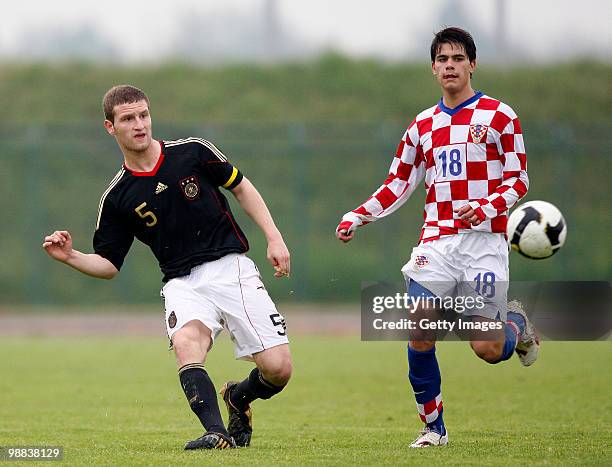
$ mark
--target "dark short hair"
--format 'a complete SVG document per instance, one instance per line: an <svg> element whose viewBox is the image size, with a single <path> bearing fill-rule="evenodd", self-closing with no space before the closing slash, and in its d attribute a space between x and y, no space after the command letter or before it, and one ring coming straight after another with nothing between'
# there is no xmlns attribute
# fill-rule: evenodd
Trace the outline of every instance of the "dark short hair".
<svg viewBox="0 0 612 467"><path fill-rule="evenodd" d="M430 54L431 56L431 62L433 63L437 54L440 50L443 44L448 44L459 45L463 47L467 55L470 62L474 61L476 58L476 47L473 38L469 32L457 27L449 27L439 31L435 34L431 44Z"/></svg>
<svg viewBox="0 0 612 467"><path fill-rule="evenodd" d="M114 108L118 105L129 103L135 103L144 100L149 106L149 100L145 93L140 89L130 85L115 85L105 93L103 100L103 107L105 118L106 119L114 123Z"/></svg>

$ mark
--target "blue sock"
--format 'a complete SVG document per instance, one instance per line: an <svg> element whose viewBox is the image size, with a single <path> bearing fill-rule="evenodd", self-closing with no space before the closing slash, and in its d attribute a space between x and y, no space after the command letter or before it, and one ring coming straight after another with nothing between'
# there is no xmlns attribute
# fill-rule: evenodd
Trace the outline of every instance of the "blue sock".
<svg viewBox="0 0 612 467"><path fill-rule="evenodd" d="M507 312L507 323L505 323L505 334L506 338L502 355L497 363L507 360L513 355L517 342L517 338L516 329L518 329L520 335L524 332L526 324L523 316L517 313L511 312Z"/></svg>
<svg viewBox="0 0 612 467"><path fill-rule="evenodd" d="M420 352L413 349L409 345L408 349L409 377L415 396L420 417L422 421L426 423L428 427L442 435L446 433L443 417L443 413L441 393L441 376L435 353L435 347L428 351Z"/></svg>
<svg viewBox="0 0 612 467"><path fill-rule="evenodd" d="M513 323L518 327L520 334L523 334L525 330L526 324L524 317L521 314L513 312L508 311L507 314L507 321L511 321Z"/></svg>
<svg viewBox="0 0 612 467"><path fill-rule="evenodd" d="M505 341L502 355L498 361L493 363L499 363L503 361L508 360L513 354L516 347L517 341L517 336L515 331L510 324L505 323Z"/></svg>

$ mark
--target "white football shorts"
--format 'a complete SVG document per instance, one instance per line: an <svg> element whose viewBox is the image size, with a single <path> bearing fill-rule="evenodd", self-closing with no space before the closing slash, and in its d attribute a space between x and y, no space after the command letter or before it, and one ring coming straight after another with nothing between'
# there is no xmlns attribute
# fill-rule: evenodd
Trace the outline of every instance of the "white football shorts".
<svg viewBox="0 0 612 467"><path fill-rule="evenodd" d="M473 232L445 236L429 242L422 243L413 249L410 260L403 266L402 272L408 284L412 279L439 297L451 297L462 300L468 297L478 298L477 304L463 309L465 316L479 316L506 321L507 309L507 297L509 276L508 245L503 233Z"/></svg>
<svg viewBox="0 0 612 467"><path fill-rule="evenodd" d="M234 345L235 358L251 360L253 354L288 342L284 318L277 310L262 282L258 269L252 260L243 254L229 254L215 261L204 263L192 269L190 275L172 279L165 284L160 293L165 301L165 320L168 337L172 340L172 335L190 321L197 320L210 329L213 341L223 329L227 330Z"/></svg>

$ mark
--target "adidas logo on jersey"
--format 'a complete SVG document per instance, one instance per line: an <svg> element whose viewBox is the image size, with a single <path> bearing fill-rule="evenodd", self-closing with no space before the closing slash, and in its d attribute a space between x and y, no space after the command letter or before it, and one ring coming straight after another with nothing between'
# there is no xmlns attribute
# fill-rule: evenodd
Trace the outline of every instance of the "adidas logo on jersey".
<svg viewBox="0 0 612 467"><path fill-rule="evenodd" d="M158 182L157 186L155 190L155 194L159 194L160 193L166 189L168 188L168 186L161 182Z"/></svg>

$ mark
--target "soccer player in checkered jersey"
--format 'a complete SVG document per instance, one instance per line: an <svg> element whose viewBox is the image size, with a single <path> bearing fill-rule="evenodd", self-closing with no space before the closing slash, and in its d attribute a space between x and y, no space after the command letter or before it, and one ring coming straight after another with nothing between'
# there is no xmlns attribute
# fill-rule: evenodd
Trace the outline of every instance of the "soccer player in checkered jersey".
<svg viewBox="0 0 612 467"><path fill-rule="evenodd" d="M210 142L199 138L189 138L172 141L159 141L152 138L149 98L134 86L122 85L111 88L104 97L105 128L116 140L124 156L124 164L101 197L93 244L95 253L85 254L73 249L71 234L63 229L45 237L43 246L51 257L93 277L110 279L118 273L135 237L149 246L157 259L164 275L162 292L165 302L166 328L177 359L180 383L190 406L206 430L203 436L187 443L184 449L222 449L249 445L252 433L250 403L257 399L268 399L283 390L291 375L292 367L284 319L277 311L263 284L257 267L245 254L249 244L235 221L221 187L231 192L242 208L262 230L268 243L267 257L275 269L274 277L288 276L290 271L289 252L261 196L248 179ZM203 365L215 338L223 328L228 331L233 342L236 358L254 360L256 366L242 382L226 382L221 391L229 413L227 430L221 417L214 385Z"/></svg>
<svg viewBox="0 0 612 467"><path fill-rule="evenodd" d="M452 296L459 288L479 277L491 284L505 282L507 287L498 287L497 301L479 309L474 307L469 313L475 321L501 321L501 325L484 339L470 335L471 347L479 357L493 364L509 359L515 351L525 366L531 365L538 356L539 343L537 335L518 302L507 303L508 249L505 235L508 210L527 193L526 156L520 124L516 114L509 106L472 88L471 79L476 66L476 48L470 33L452 26L436 33L431 45L432 71L442 90L442 97L436 105L419 113L403 135L386 181L365 203L343 216L336 230L337 237L345 243L352 239L357 228L391 214L405 202L424 178L426 195L423 226L418 246L414 248L409 262L402 268L410 296ZM420 417L426 427L410 447L447 445L448 436L443 419L440 371L435 352L435 335L417 330L410 334L408 349L409 377L415 396Z"/></svg>

